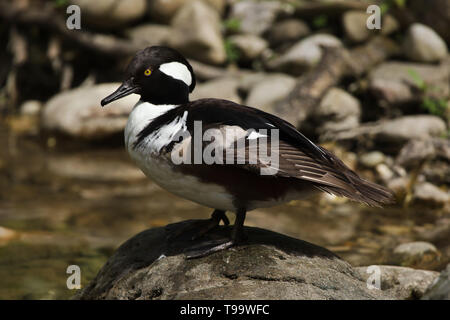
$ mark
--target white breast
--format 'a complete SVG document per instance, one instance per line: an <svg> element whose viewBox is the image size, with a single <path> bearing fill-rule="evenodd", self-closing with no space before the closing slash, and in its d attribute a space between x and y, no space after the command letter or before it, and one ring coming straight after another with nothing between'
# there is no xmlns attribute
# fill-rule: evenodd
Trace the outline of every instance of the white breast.
<svg viewBox="0 0 450 320"><path fill-rule="evenodd" d="M160 155L160 150L171 141L174 136L181 131L186 130L186 120L188 115L188 111L161 128L156 132L149 134L142 142L137 149L133 147L137 139L137 135L150 123L159 116L178 106L175 105L153 105L149 103L139 101L134 108L129 117L125 131L125 142L127 150L131 157L145 174L149 177L156 183L165 189L179 196L212 208L227 210L234 210L233 199L224 188L218 185L208 184L202 182L194 176L188 176L174 170L170 156Z"/></svg>
<svg viewBox="0 0 450 320"><path fill-rule="evenodd" d="M137 135L149 124L156 118L161 115L172 109L176 108L178 105L154 105L150 103L146 102L138 101L129 116L127 124L125 128L125 144L128 151L132 151L133 144L137 141Z"/></svg>

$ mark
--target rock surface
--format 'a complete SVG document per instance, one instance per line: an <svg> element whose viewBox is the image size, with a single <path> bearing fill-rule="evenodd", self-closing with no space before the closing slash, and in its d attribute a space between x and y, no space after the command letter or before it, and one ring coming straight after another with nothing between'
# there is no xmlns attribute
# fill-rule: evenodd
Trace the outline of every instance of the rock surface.
<svg viewBox="0 0 450 320"><path fill-rule="evenodd" d="M421 241L414 242L410 242L401 244L394 248L393 252L392 263L407 267L422 268L429 269L438 264L440 259L440 254L437 249L433 244L427 242Z"/></svg>
<svg viewBox="0 0 450 320"><path fill-rule="evenodd" d="M390 105L413 102L420 103L421 96L418 93L426 88L432 88L425 93L438 98L446 97L450 92L450 87L447 85L450 80L449 63L443 63L438 66L416 63L399 62L389 61L380 64L369 73L369 89L378 100L385 101Z"/></svg>
<svg viewBox="0 0 450 320"><path fill-rule="evenodd" d="M172 36L169 40L169 45L177 49L188 57L193 58L206 63L217 64L223 63L226 58L221 31L221 26L219 14L210 6L199 0L195 0L188 3L179 10L174 17L171 24L174 29Z"/></svg>
<svg viewBox="0 0 450 320"><path fill-rule="evenodd" d="M253 107L258 108L264 111L273 113L273 108L274 104L287 96L291 91L294 87L296 82L294 78L287 75L279 74L273 74L265 77L253 85L248 95L246 100L246 104Z"/></svg>
<svg viewBox="0 0 450 320"><path fill-rule="evenodd" d="M153 20L165 23L169 23L174 16L180 8L192 0L150 0L148 6L148 11L150 16ZM220 13L223 11L225 4L225 0L201 0L216 10Z"/></svg>
<svg viewBox="0 0 450 320"><path fill-rule="evenodd" d="M147 1L145 0L98 0L94 1L86 0L70 0L71 3L79 6L82 13L82 20L92 25L102 27L119 27L143 17L146 11Z"/></svg>
<svg viewBox="0 0 450 320"><path fill-rule="evenodd" d="M156 45L167 45L171 34L171 28L165 25L151 24L143 24L127 30L126 29L126 34L132 41L140 44L144 47Z"/></svg>
<svg viewBox="0 0 450 320"><path fill-rule="evenodd" d="M450 193L442 190L436 186L430 183L426 182L421 182L414 186L412 199L413 203L417 204L421 204L431 208L434 207L440 207L450 203Z"/></svg>
<svg viewBox="0 0 450 320"><path fill-rule="evenodd" d="M366 27L366 22L369 16L365 12L361 11L352 10L347 12L342 15L342 23L345 34L350 41L355 42L361 42L367 40L373 32Z"/></svg>
<svg viewBox="0 0 450 320"><path fill-rule="evenodd" d="M381 290L395 296L398 299L417 299L423 296L426 290L437 278L439 274L438 272L425 270L420 270L403 267L382 265L378 265L380 272L380 280ZM373 274L373 269L368 271L368 267L360 267L355 268L360 274L363 279L366 280Z"/></svg>
<svg viewBox="0 0 450 320"><path fill-rule="evenodd" d="M247 61L255 59L259 57L268 46L267 41L260 37L252 34L237 34L239 35L234 35L228 38L231 44L238 50L239 54L239 60Z"/></svg>
<svg viewBox="0 0 450 320"><path fill-rule="evenodd" d="M351 129L357 127L359 124L359 120L361 112L361 107L359 101L353 96L340 88L334 87L329 89L321 101L319 105L313 112L312 116L319 125L318 132L321 136L321 139L325 140L336 132Z"/></svg>
<svg viewBox="0 0 450 320"><path fill-rule="evenodd" d="M402 148L396 159L396 163L405 167L410 168L416 167L424 161L439 158L450 162L450 142L448 139L438 138L431 138L429 139L412 140Z"/></svg>
<svg viewBox="0 0 450 320"><path fill-rule="evenodd" d="M343 28L348 39L353 42L361 42L367 40L371 36L375 35L379 32L384 35L387 35L397 30L399 26L397 21L391 15L387 14L383 14L381 24L381 29L379 30L376 29L372 30L368 29L366 25L369 16L370 15L363 11L354 10L350 10L342 15L342 22Z"/></svg>
<svg viewBox="0 0 450 320"><path fill-rule="evenodd" d="M280 71L295 75L299 75L313 67L319 62L322 56L322 50L321 46L325 46L334 47L342 45L340 40L332 35L326 34L315 34L317 35L310 36L293 45L288 51L275 59L268 62L268 67Z"/></svg>
<svg viewBox="0 0 450 320"><path fill-rule="evenodd" d="M218 252L203 258L186 260L183 253L188 244L197 245L203 240L187 241L193 234L188 231L175 241L167 242L167 236L192 223L192 219L163 227L144 231L124 243L107 262L93 281L77 295L74 299L391 299L396 298L389 293L377 290L369 290L356 271L347 263L325 249L306 242L262 229L245 227L250 240L244 245ZM208 235L209 240L223 238L230 230L226 227L220 227Z"/></svg>
<svg viewBox="0 0 450 320"><path fill-rule="evenodd" d="M89 87L82 87L60 93L56 95L48 101L44 107L42 114L42 125L45 130L54 131L75 137L90 139L95 139L108 137L122 132L126 124L130 112L139 98L134 94L113 102L105 108L101 108L100 101L119 87L120 83L106 83Z"/></svg>
<svg viewBox="0 0 450 320"><path fill-rule="evenodd" d="M272 46L277 46L286 43L294 42L310 34L311 30L306 23L298 19L288 19L275 23L267 32L267 38L269 42Z"/></svg>
<svg viewBox="0 0 450 320"><path fill-rule="evenodd" d="M249 33L257 35L261 34L269 28L275 20L281 9L280 3L273 1L263 1L245 0L234 3L231 8L230 18L239 21L239 31L243 33Z"/></svg>
<svg viewBox="0 0 450 320"><path fill-rule="evenodd" d="M231 77L222 78L216 79L197 85L196 88L189 98L192 100L207 98L211 98L224 99L232 101L238 103L242 103L240 96L238 95L238 91L239 81Z"/></svg>
<svg viewBox="0 0 450 320"><path fill-rule="evenodd" d="M372 152L365 153L360 155L359 159L358 159L360 163L366 167L371 168L373 168L382 163L386 160L385 156L382 152L378 151L370 151Z"/></svg>
<svg viewBox="0 0 450 320"><path fill-rule="evenodd" d="M439 61L445 58L448 52L448 50L445 42L434 30L427 26L419 23L414 23L408 29L403 46L404 53L410 60L421 62L434 62Z"/></svg>
<svg viewBox="0 0 450 320"><path fill-rule="evenodd" d="M398 152L405 144L411 140L420 139L426 139L431 137L440 136L446 132L446 124L442 119L436 116L428 115L414 115L401 117L390 120L364 124L357 128L339 133L335 137L336 140L353 140L357 139L368 138L378 144L379 149Z"/></svg>
<svg viewBox="0 0 450 320"><path fill-rule="evenodd" d="M450 263L447 267L433 283L431 284L422 298L424 300L450 300Z"/></svg>

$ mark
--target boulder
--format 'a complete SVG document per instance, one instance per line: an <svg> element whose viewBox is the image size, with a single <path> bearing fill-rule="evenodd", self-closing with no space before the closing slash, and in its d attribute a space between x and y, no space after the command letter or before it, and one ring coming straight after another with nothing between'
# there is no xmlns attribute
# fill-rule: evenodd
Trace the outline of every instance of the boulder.
<svg viewBox="0 0 450 320"><path fill-rule="evenodd" d="M190 0L150 0L148 7L148 12L153 21L158 21L164 23L170 23L170 22L180 8L190 2ZM203 1L214 9L220 14L223 12L225 5L226 0L201 0Z"/></svg>
<svg viewBox="0 0 450 320"><path fill-rule="evenodd" d="M145 15L147 6L147 0L98 0L94 1L86 0L70 0L70 3L80 7L82 14L82 25L85 21L88 24L99 27L110 28L118 28L141 18Z"/></svg>
<svg viewBox="0 0 450 320"><path fill-rule="evenodd" d="M425 176L425 180L429 182L434 184L439 185L445 184L450 185L450 175L449 164L449 160L434 159L433 161L426 162L421 173Z"/></svg>
<svg viewBox="0 0 450 320"><path fill-rule="evenodd" d="M267 41L258 36L250 34L240 34L234 35L229 37L228 39L232 46L238 50L239 60L244 61L250 61L259 58L264 51L268 46Z"/></svg>
<svg viewBox="0 0 450 320"><path fill-rule="evenodd" d="M429 286L436 280L439 275L439 272L424 270L419 270L410 268L384 265L378 265L376 266L369 266L373 268L367 269L370 267L359 267L355 268L364 280L368 280L373 273L374 267L379 268L381 284L381 290L394 296L398 299L404 300L417 299L421 298Z"/></svg>
<svg viewBox="0 0 450 320"><path fill-rule="evenodd" d="M424 62L426 63L439 61L443 59L447 56L448 50L445 42L434 30L427 26L419 23L413 23L408 30L403 45L404 55L413 61Z"/></svg>
<svg viewBox="0 0 450 320"><path fill-rule="evenodd" d="M422 298L424 300L450 300L450 264L448 264L445 270L441 272L440 276L430 285L425 293Z"/></svg>
<svg viewBox="0 0 450 320"><path fill-rule="evenodd" d="M151 24L142 24L135 27L126 30L125 34L134 42L139 44L143 47L151 46L156 45L167 45L172 31L170 27L165 25Z"/></svg>
<svg viewBox="0 0 450 320"><path fill-rule="evenodd" d="M413 115L411 116L405 116L393 119L380 121L373 123L367 123L353 129L337 133L334 138L336 141L351 140L359 140L366 143L376 143L379 149L388 152L399 152L404 145L411 140L425 139L443 135L447 130L445 122L440 117L429 115Z"/></svg>
<svg viewBox="0 0 450 320"><path fill-rule="evenodd" d="M318 106L313 112L312 117L319 126L317 130L321 137L321 140L325 140L329 138L339 131L351 129L357 127L359 124L359 120L361 112L361 108L360 103L357 98L348 93L345 90L335 87L328 90Z"/></svg>
<svg viewBox="0 0 450 320"><path fill-rule="evenodd" d="M378 151L370 151L372 152L365 153L361 155L360 156L358 160L364 166L368 168L373 168L380 164L384 163L386 159L386 157L382 152Z"/></svg>
<svg viewBox="0 0 450 320"><path fill-rule="evenodd" d="M423 161L428 160L439 158L450 162L450 142L448 139L440 138L435 137L435 138L412 140L402 148L396 159L396 163L402 166L409 168L413 168L419 166Z"/></svg>
<svg viewBox="0 0 450 320"><path fill-rule="evenodd" d="M368 16L365 12L361 11L352 11L345 12L342 16L342 25L346 36L350 41L355 42L361 42L366 40L372 35L373 31L367 28L366 24Z"/></svg>
<svg viewBox="0 0 450 320"><path fill-rule="evenodd" d="M195 247L225 236L230 233L230 227L219 227L202 239L190 240L193 231L188 231L192 219L164 227L147 230L135 236L123 244L106 263L92 282L74 297L77 299L240 299L393 299L394 295L378 290L370 290L357 272L346 262L327 250L307 242L262 229L248 227L244 228L249 238L246 243L202 258L186 259L184 253ZM179 232L180 228L187 228L186 232L174 240L169 241L166 239L174 233Z"/></svg>
<svg viewBox="0 0 450 320"><path fill-rule="evenodd" d="M238 94L239 81L233 78L229 77L222 78L216 79L197 85L196 88L191 95L189 99L193 100L207 98L211 98L224 99L232 101L238 103L242 103L241 99Z"/></svg>
<svg viewBox="0 0 450 320"><path fill-rule="evenodd" d="M383 15L381 23L381 29L379 30L375 29L371 30L367 28L366 23L370 15L363 11L352 10L345 12L342 16L342 23L345 34L348 39L352 42L362 42L368 40L372 36L378 33L385 35L387 35L397 30L399 26L397 21L395 18L388 14Z"/></svg>
<svg viewBox="0 0 450 320"><path fill-rule="evenodd" d="M223 40L221 33L221 24L219 14L210 6L199 0L188 2L188 3L181 8L174 17L171 24L174 31L169 41L169 45L177 49L188 57L207 63L216 64L224 63L226 57Z"/></svg>
<svg viewBox="0 0 450 320"><path fill-rule="evenodd" d="M231 7L229 18L234 20L239 21L239 32L260 35L271 27L278 15L282 10L281 2L273 1L266 1L244 0L233 3Z"/></svg>
<svg viewBox="0 0 450 320"><path fill-rule="evenodd" d="M450 204L450 193L442 190L436 186L428 182L420 182L415 185L413 190L412 201L415 204L420 204L424 205L428 207L441 207Z"/></svg>
<svg viewBox="0 0 450 320"><path fill-rule="evenodd" d="M290 43L295 42L305 37L311 33L311 31L307 24L301 20L297 19L288 19L275 23L267 32L267 38L271 46L278 46L285 43Z"/></svg>
<svg viewBox="0 0 450 320"><path fill-rule="evenodd" d="M41 101L35 100L28 100L24 102L23 102L20 107L20 114L24 116L37 116L41 112L43 105Z"/></svg>
<svg viewBox="0 0 450 320"><path fill-rule="evenodd" d="M134 183L146 179L145 176L139 168L133 164L127 161L122 161L114 158L110 158L103 156L93 156L93 154L86 155L85 153L72 153L69 155L53 155L48 158L46 163L48 171L58 176L68 178L72 181L79 180L84 180L98 182L130 182Z"/></svg>
<svg viewBox="0 0 450 320"><path fill-rule="evenodd" d="M406 267L412 267L418 269L428 269L438 265L440 261L440 254L436 247L432 244L427 242L421 241L417 241L415 242L410 242L401 244L394 248L392 258L391 257L392 263Z"/></svg>
<svg viewBox="0 0 450 320"><path fill-rule="evenodd" d="M89 139L96 139L109 137L122 132L126 124L130 112L135 104L139 99L137 95L131 95L115 101L103 109L99 102L105 97L117 89L121 83L106 83L87 87L82 87L60 93L51 98L45 105L42 114L41 121L43 130L53 131L74 137Z"/></svg>
<svg viewBox="0 0 450 320"><path fill-rule="evenodd" d="M369 74L369 90L379 101L384 102L388 105L404 104L413 102L420 103L422 98L421 92L428 88L426 95L437 98L447 97L450 93L450 88L448 85L450 78L449 65L450 59L437 66L416 63L398 62L389 61L382 63L373 69Z"/></svg>
<svg viewBox="0 0 450 320"><path fill-rule="evenodd" d="M325 46L334 47L343 45L338 38L328 34L315 34L317 35L310 36L293 45L287 52L276 58L267 62L268 68L284 72L295 75L299 75L313 67L319 62L322 56L322 50L321 46Z"/></svg>
<svg viewBox="0 0 450 320"><path fill-rule="evenodd" d="M255 83L250 90L245 103L246 105L254 107L273 114L273 107L277 101L279 101L284 98L287 97L294 87L296 82L294 78L287 75L281 74L273 74L265 76L262 80Z"/></svg>

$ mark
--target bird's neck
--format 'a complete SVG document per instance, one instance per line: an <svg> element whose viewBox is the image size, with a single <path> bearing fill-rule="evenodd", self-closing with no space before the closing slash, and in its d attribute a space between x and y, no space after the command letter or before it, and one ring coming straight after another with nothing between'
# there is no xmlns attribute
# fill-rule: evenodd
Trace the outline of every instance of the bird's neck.
<svg viewBox="0 0 450 320"><path fill-rule="evenodd" d="M147 102L154 105L179 105L184 104L189 102L189 87L179 82L169 83L148 88L144 88L140 93L142 102Z"/></svg>

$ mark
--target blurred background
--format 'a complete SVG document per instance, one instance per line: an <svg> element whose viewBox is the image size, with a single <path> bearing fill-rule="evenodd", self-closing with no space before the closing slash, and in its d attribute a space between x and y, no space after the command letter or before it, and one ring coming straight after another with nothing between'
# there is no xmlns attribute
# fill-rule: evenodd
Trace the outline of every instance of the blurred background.
<svg viewBox="0 0 450 320"><path fill-rule="evenodd" d="M114 90L123 78L125 67L136 51L150 45L166 45L176 48L188 57L197 75L198 84L191 98L218 97L249 105L275 114L293 123L311 139L332 151L353 169L366 178L389 187L396 192L397 204L383 209L371 208L339 198L322 195L307 201L295 201L280 207L256 210L248 214L246 224L276 231L326 247L355 266L386 264L441 271L450 260L450 54L450 2L446 0L386 0L374 1L334 0L191 0L0 0L0 144L0 299L66 299L75 293L66 287L66 267L75 264L81 266L82 286L86 286L113 252L122 242L141 231L186 219L208 218L212 210L171 195L148 180L129 159L123 147L123 130L129 113L138 96L133 95L102 109L99 101ZM376 27L378 9L381 16L379 28L369 29L368 24ZM377 5L375 11L365 12L371 4Z"/></svg>

